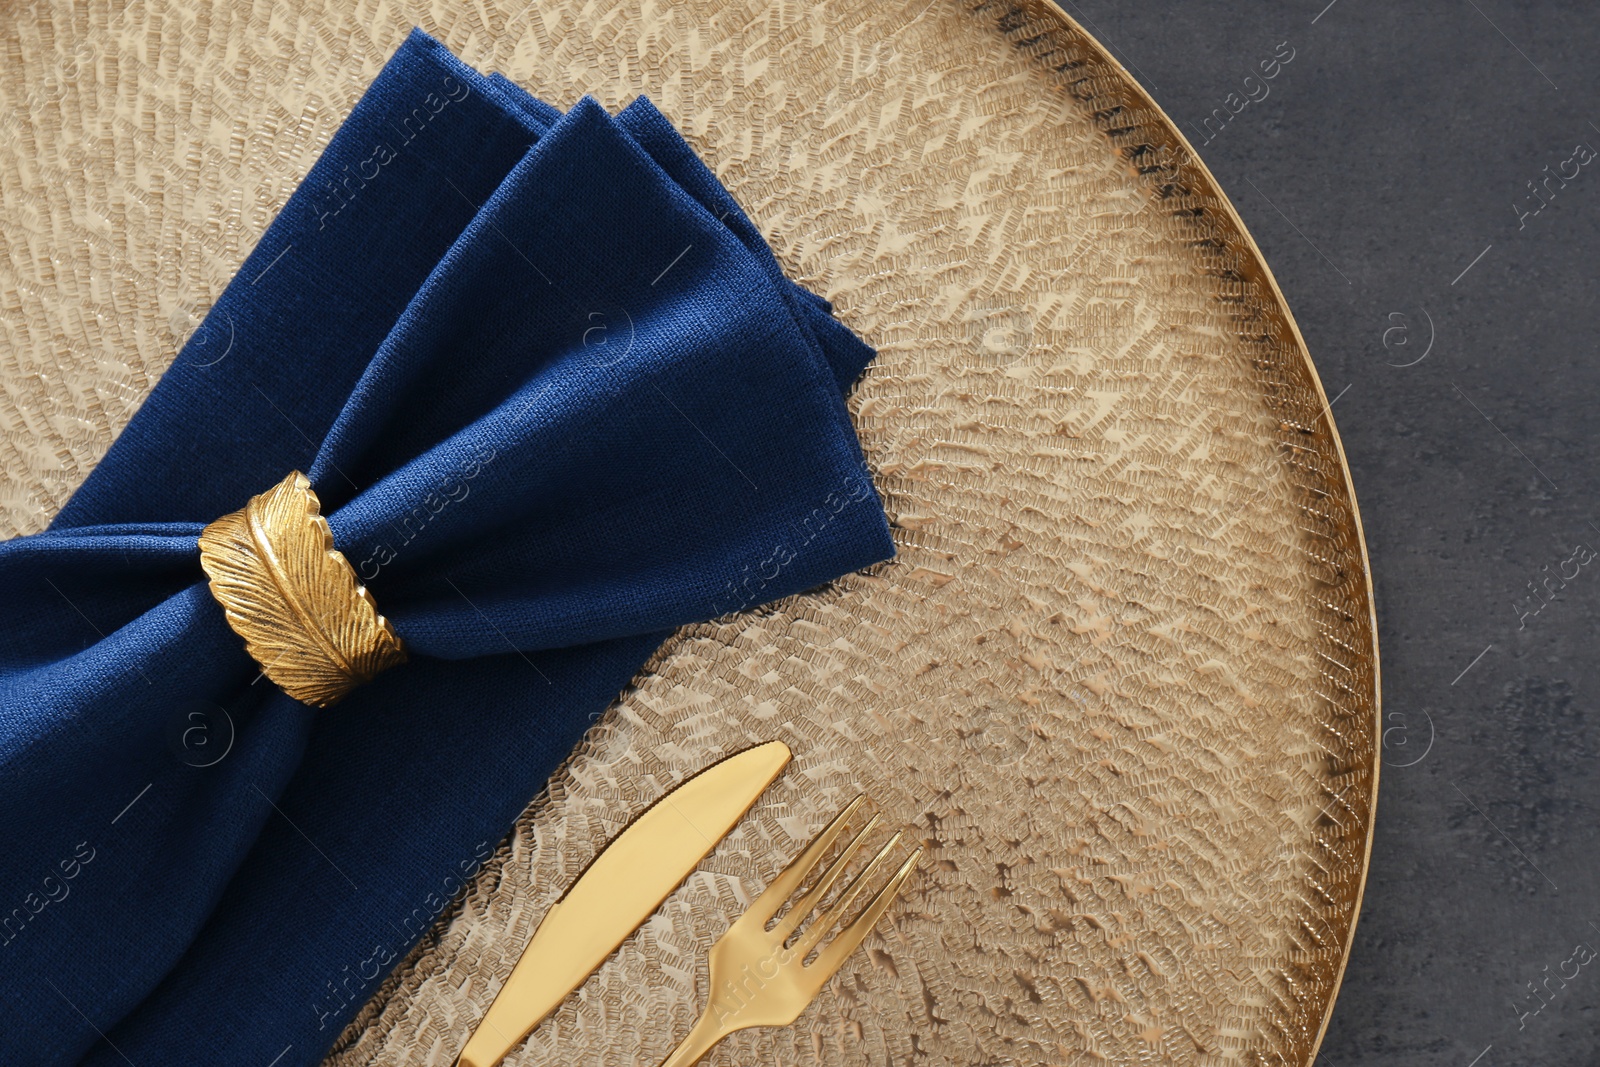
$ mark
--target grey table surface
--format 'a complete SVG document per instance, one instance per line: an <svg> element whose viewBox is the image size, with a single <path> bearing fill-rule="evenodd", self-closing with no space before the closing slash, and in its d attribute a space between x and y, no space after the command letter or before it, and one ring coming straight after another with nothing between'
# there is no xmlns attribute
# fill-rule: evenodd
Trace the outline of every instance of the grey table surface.
<svg viewBox="0 0 1600 1067"><path fill-rule="evenodd" d="M1499 0L1293 0L1289 2L1058 0L1117 56L1191 138L1260 244L1304 333L1330 398L1351 466L1374 571L1383 676L1384 765L1371 870L1356 943L1318 1065L1600 1065L1600 714L1596 631L1600 613L1599 363L1600 191L1600 3ZM1292 50L1292 57L1264 81L1258 64Z"/></svg>

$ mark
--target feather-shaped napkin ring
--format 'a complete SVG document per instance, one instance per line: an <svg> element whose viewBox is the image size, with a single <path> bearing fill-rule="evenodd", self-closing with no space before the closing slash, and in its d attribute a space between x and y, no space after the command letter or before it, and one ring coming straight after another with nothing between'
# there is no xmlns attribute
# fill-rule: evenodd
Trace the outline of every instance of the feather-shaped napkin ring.
<svg viewBox="0 0 1600 1067"><path fill-rule="evenodd" d="M200 560L213 595L223 607L227 621L266 676L292 698L316 707L327 707L379 673L406 660L403 643L377 608L344 555L334 547L332 534L308 479L296 470L271 489L252 498L244 508L207 524L199 539Z"/></svg>

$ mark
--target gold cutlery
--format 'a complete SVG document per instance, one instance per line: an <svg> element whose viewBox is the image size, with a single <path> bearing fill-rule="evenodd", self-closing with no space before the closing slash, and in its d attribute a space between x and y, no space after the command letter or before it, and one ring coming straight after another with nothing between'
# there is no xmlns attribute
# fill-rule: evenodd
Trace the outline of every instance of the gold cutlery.
<svg viewBox="0 0 1600 1067"><path fill-rule="evenodd" d="M902 834L897 832L831 905L797 935L798 926L818 909L879 820L875 814L817 879L814 885L771 925L854 817L865 798L857 796L774 881L709 951L709 1000L698 1021L661 1067L692 1067L719 1041L737 1030L758 1026L785 1026L793 1023L892 905L921 856L921 848L916 849L854 919L847 919L850 908L886 865ZM836 927L842 927L830 942L823 940Z"/></svg>
<svg viewBox="0 0 1600 1067"><path fill-rule="evenodd" d="M456 1061L459 1067L493 1067L564 999L583 983L661 904L730 831L789 762L792 753L784 743L775 740L730 756L688 779L647 809L607 845L559 900L546 913L508 979Z"/></svg>

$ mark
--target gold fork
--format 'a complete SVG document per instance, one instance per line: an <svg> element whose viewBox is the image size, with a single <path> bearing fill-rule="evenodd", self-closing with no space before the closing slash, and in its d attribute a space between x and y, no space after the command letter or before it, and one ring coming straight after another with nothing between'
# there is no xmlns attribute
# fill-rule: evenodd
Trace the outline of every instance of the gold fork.
<svg viewBox="0 0 1600 1067"><path fill-rule="evenodd" d="M850 907L883 868L902 835L897 832L827 910L794 937L799 924L816 910L879 821L874 814L809 890L769 930L769 925L841 835L865 799L858 795L792 862L709 951L709 1000L698 1021L661 1067L692 1067L723 1038L738 1030L758 1026L784 1026L792 1024L894 902L922 854L918 847L853 920L845 921ZM838 935L824 947L822 939L843 922Z"/></svg>

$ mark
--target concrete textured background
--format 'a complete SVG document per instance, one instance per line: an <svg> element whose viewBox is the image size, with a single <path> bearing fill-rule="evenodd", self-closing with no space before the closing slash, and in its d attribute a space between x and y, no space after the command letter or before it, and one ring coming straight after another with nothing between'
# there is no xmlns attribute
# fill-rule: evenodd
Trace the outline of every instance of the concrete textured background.
<svg viewBox="0 0 1600 1067"><path fill-rule="evenodd" d="M1127 66L1195 143L1266 254L1315 357L1349 456L1375 575L1384 685L1385 761L1371 874L1352 958L1318 1067L1600 1065L1600 715L1595 639L1600 603L1600 468L1596 467L1600 258L1600 125L1600 5L1509 0L1291 0L1287 2L1058 0ZM1294 56L1269 82L1244 80L1287 43Z"/></svg>

